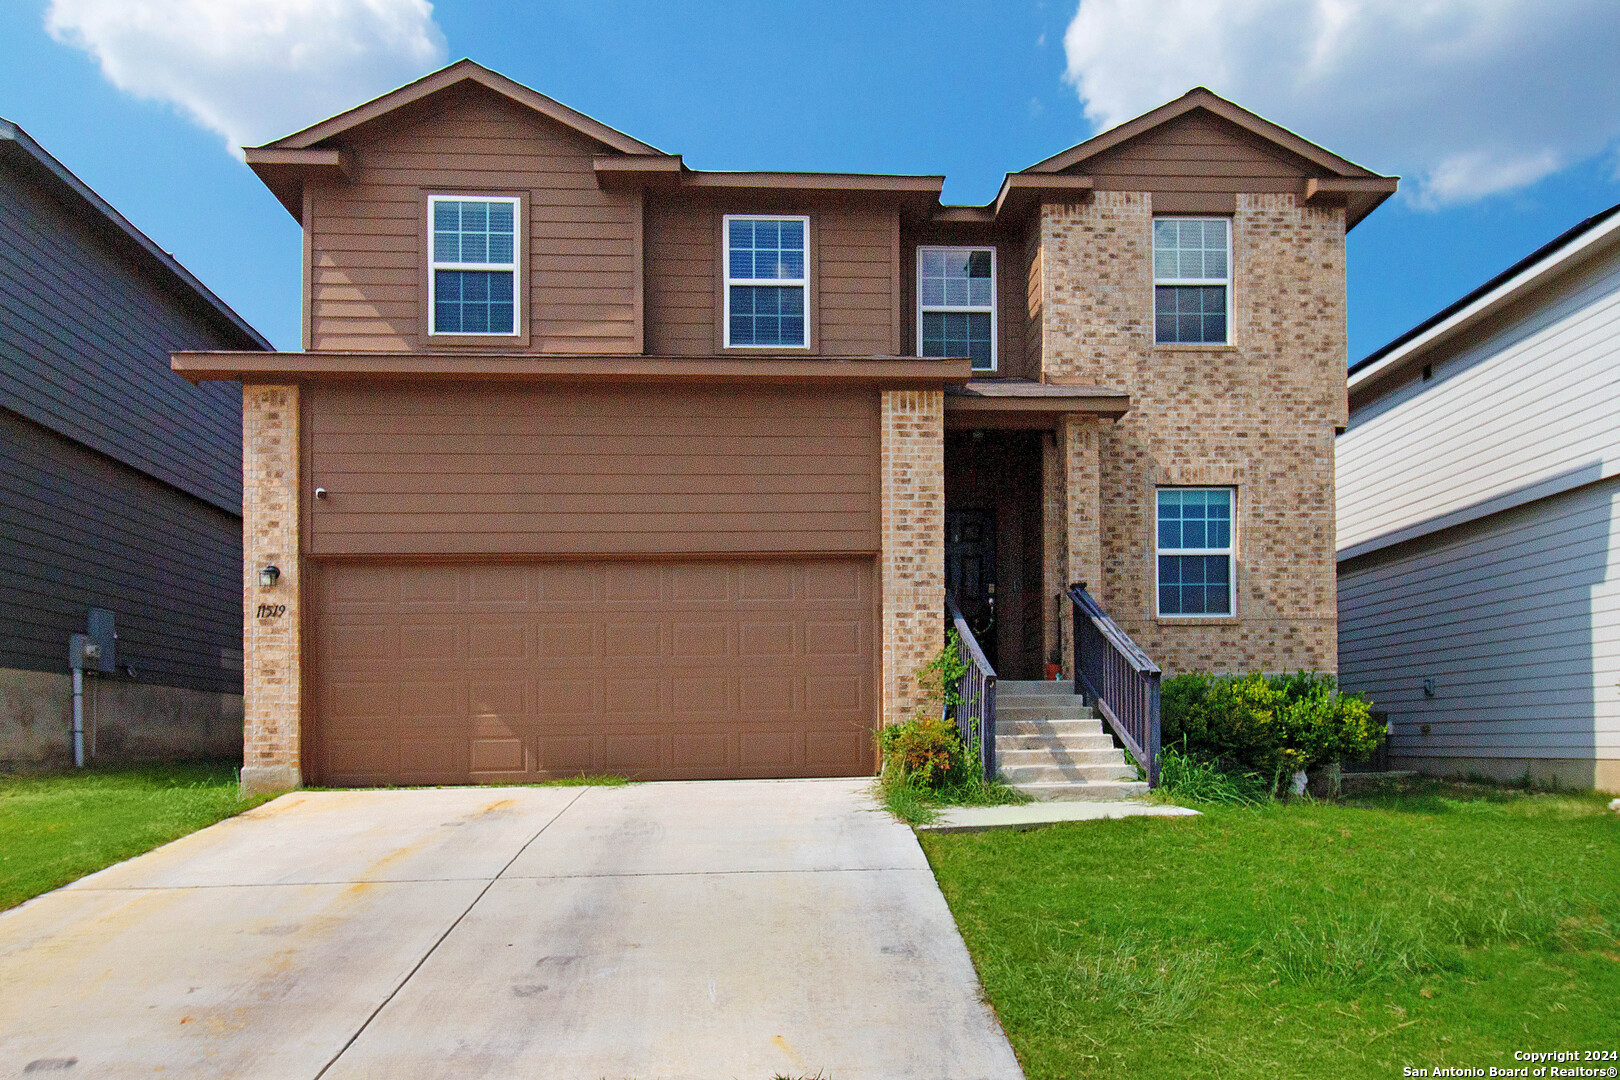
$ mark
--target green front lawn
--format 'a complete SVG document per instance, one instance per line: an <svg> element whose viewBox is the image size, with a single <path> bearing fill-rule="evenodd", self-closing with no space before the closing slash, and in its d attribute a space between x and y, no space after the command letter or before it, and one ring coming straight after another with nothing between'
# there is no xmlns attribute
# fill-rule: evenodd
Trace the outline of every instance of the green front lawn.
<svg viewBox="0 0 1620 1080"><path fill-rule="evenodd" d="M0 776L0 910L255 806L266 799L239 800L235 763L187 762L88 768L82 771L44 776Z"/></svg>
<svg viewBox="0 0 1620 1080"><path fill-rule="evenodd" d="M924 835L921 840L995 1007L1029 1077L1401 1077L1403 1066L1512 1067L1514 1051L1620 1050L1620 816L1605 810L1607 797L1530 793L1425 780L1407 788L1335 804L1300 802L1256 808L1202 806L1203 818L1104 820L1024 832Z"/></svg>

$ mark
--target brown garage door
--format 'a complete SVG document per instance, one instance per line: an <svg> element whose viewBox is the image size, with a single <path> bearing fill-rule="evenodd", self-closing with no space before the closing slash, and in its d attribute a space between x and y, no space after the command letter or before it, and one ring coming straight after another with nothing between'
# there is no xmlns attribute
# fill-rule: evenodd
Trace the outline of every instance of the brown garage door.
<svg viewBox="0 0 1620 1080"><path fill-rule="evenodd" d="M604 771L645 779L859 775L873 771L871 732L876 719L873 562L867 557L674 562L324 563L313 574L314 693L306 742L317 781L328 784L500 782Z"/></svg>

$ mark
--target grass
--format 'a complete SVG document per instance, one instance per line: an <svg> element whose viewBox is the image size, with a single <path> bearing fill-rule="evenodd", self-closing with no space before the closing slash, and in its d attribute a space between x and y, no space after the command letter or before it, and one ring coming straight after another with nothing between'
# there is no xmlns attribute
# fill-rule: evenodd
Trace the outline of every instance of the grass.
<svg viewBox="0 0 1620 1080"><path fill-rule="evenodd" d="M552 787L594 786L618 787L627 785L632 782L624 776L610 775L581 774L581 775L562 777L541 781L529 786Z"/></svg>
<svg viewBox="0 0 1620 1080"><path fill-rule="evenodd" d="M260 804L265 798L239 799L236 763L188 762L88 768L65 774L0 777L0 910Z"/></svg>
<svg viewBox="0 0 1620 1080"><path fill-rule="evenodd" d="M910 825L929 824L937 818L939 809L954 806L1022 805L1031 801L1030 797L998 780L949 785L930 790L900 780L879 778L874 784L874 793L882 805L899 820Z"/></svg>
<svg viewBox="0 0 1620 1080"><path fill-rule="evenodd" d="M1402 1067L1511 1067L1514 1050L1613 1049L1620 1026L1620 817L1606 810L1606 797L1421 780L1329 803L1304 800L1259 806L1206 802L1202 818L1105 820L1036 830L920 837L994 1004L1029 1077L1354 1077L1402 1075Z"/></svg>

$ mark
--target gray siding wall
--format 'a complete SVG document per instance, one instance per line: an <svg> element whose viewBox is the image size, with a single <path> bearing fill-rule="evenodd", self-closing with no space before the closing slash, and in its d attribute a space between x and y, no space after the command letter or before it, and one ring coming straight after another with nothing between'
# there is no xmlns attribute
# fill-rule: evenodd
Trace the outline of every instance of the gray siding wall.
<svg viewBox="0 0 1620 1080"><path fill-rule="evenodd" d="M1620 472L1620 282L1620 237L1558 280L1530 293L1480 327L1426 355L1434 376L1426 383L1415 373L1410 381L1355 409L1337 445L1338 549L1342 559Z"/></svg>
<svg viewBox="0 0 1620 1080"><path fill-rule="evenodd" d="M1616 517L1620 480L1609 479L1340 564L1340 676L1345 688L1365 693L1396 722L1390 753L1395 758L1615 759L1620 755L1620 531ZM1435 679L1435 697L1425 697L1423 682Z"/></svg>
<svg viewBox="0 0 1620 1080"><path fill-rule="evenodd" d="M232 513L240 513L240 387L230 383L189 384L169 370L169 353L174 350L240 347L202 306L159 287L133 258L80 218L70 213L33 180L0 166L0 405Z"/></svg>
<svg viewBox="0 0 1620 1080"><path fill-rule="evenodd" d="M0 613L0 667L66 672L68 633L84 630L88 607L110 607L116 616L119 664L132 664L141 683L241 694L241 519L0 408Z"/></svg>

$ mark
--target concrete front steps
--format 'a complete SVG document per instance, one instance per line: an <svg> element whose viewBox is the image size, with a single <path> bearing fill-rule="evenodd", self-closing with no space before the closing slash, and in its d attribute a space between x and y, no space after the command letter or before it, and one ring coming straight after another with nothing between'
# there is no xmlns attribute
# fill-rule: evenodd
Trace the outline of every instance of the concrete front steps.
<svg viewBox="0 0 1620 1080"><path fill-rule="evenodd" d="M1001 681L996 686L996 758L999 774L1006 783L1041 801L1115 800L1143 795L1149 790L1145 782L1136 780L1137 769L1092 711L1073 692L1073 683L1062 681Z"/></svg>

